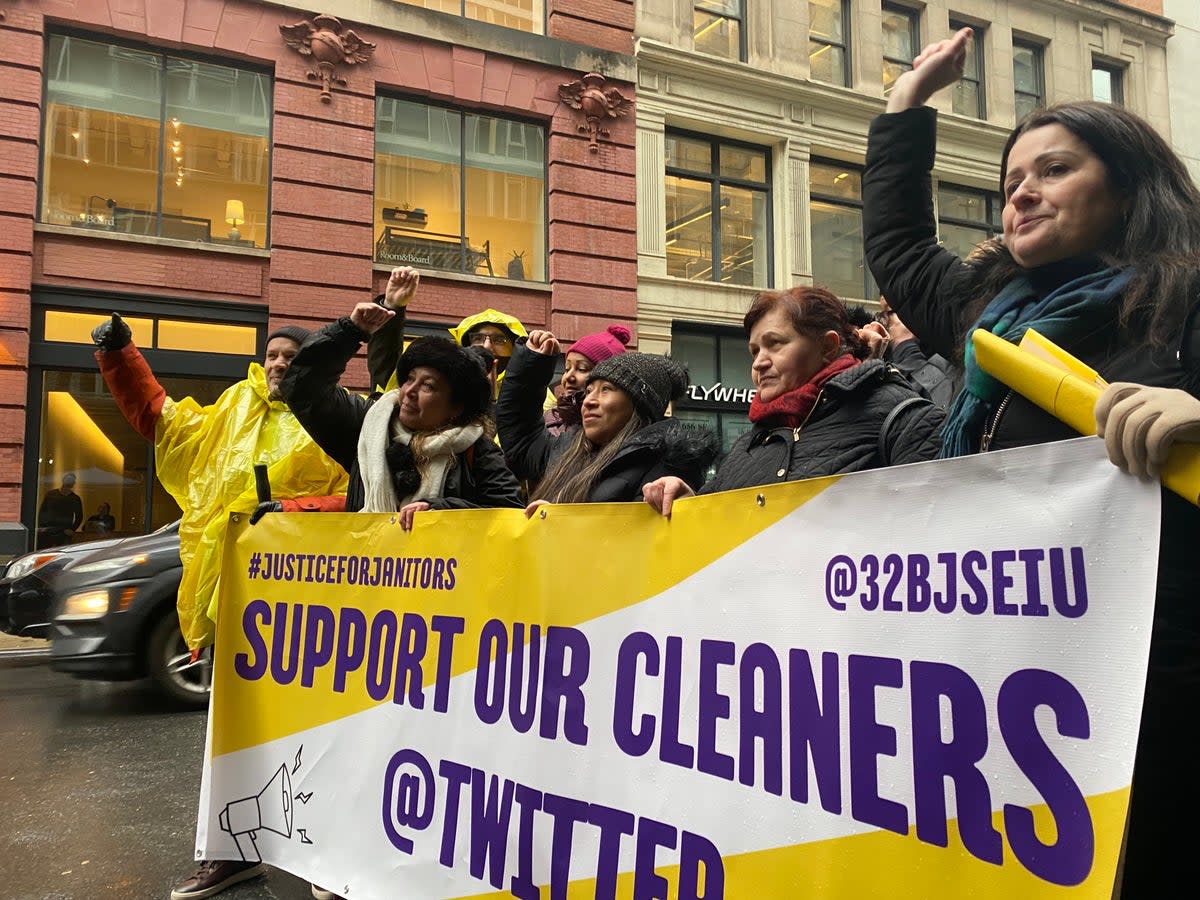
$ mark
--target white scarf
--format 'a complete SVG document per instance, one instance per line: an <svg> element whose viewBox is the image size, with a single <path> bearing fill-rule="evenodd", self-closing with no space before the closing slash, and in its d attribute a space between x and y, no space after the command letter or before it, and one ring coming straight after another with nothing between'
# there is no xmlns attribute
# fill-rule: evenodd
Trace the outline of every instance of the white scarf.
<svg viewBox="0 0 1200 900"><path fill-rule="evenodd" d="M415 500L442 498L449 469L458 454L473 445L484 433L481 425L471 425L447 428L431 434L423 442L423 455L428 459L423 467L417 467L422 479L417 491L410 496L398 498L385 455L390 441L395 439L409 446L414 436L398 420L399 390L394 389L382 395L367 412L359 437L357 451L359 473L364 485L365 498L362 512L394 512Z"/></svg>

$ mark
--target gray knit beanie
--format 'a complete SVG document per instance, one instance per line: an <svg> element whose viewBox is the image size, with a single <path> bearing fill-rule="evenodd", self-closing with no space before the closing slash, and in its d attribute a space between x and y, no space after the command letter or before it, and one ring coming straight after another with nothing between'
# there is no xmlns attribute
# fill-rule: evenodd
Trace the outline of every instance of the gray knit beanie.
<svg viewBox="0 0 1200 900"><path fill-rule="evenodd" d="M625 352L601 361L589 373L588 382L603 379L621 388L629 394L639 412L652 421L663 419L668 404L683 395L689 383L687 369L683 364L666 356L636 352Z"/></svg>
<svg viewBox="0 0 1200 900"><path fill-rule="evenodd" d="M293 341L299 345L303 344L310 334L310 331L298 325L284 325L273 330L268 336L267 343L277 337L283 337Z"/></svg>

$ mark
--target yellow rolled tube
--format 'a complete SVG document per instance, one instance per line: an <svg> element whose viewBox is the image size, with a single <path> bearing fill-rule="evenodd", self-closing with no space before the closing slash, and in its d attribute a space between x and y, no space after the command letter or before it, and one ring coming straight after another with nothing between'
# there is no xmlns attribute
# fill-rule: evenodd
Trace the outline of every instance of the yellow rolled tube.
<svg viewBox="0 0 1200 900"><path fill-rule="evenodd" d="M1093 370L1036 332L1029 332L1031 343L1042 352L1036 354L978 328L972 335L976 359L980 368L1083 435L1096 435L1094 407L1105 386ZM1173 447L1161 474L1161 481L1167 488L1200 507L1200 444L1180 443ZM1039 357L1044 354L1056 360L1057 364Z"/></svg>

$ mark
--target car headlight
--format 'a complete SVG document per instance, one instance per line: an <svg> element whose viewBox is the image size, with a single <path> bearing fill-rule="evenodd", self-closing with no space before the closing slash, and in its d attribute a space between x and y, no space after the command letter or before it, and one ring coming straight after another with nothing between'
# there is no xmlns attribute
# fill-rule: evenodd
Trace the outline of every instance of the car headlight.
<svg viewBox="0 0 1200 900"><path fill-rule="evenodd" d="M82 563L73 567L71 571L77 574L113 571L145 564L148 558L145 554L136 554L117 557Z"/></svg>
<svg viewBox="0 0 1200 900"><path fill-rule="evenodd" d="M107 614L109 606L109 592L102 589L82 592L67 597L63 604L63 609L56 619L65 621L86 620L100 618Z"/></svg>
<svg viewBox="0 0 1200 900"><path fill-rule="evenodd" d="M20 557L10 563L5 574L6 579L13 580L26 576L62 555L58 553L35 553Z"/></svg>

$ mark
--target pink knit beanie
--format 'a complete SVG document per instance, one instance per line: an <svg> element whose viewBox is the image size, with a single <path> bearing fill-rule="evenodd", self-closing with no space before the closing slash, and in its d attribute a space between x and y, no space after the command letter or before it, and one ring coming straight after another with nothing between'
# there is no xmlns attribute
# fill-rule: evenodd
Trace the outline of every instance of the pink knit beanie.
<svg viewBox="0 0 1200 900"><path fill-rule="evenodd" d="M588 358L593 364L598 363L615 355L624 353L632 335L629 328L620 324L612 324L603 332L587 335L581 338L568 348L568 352L576 352Z"/></svg>

